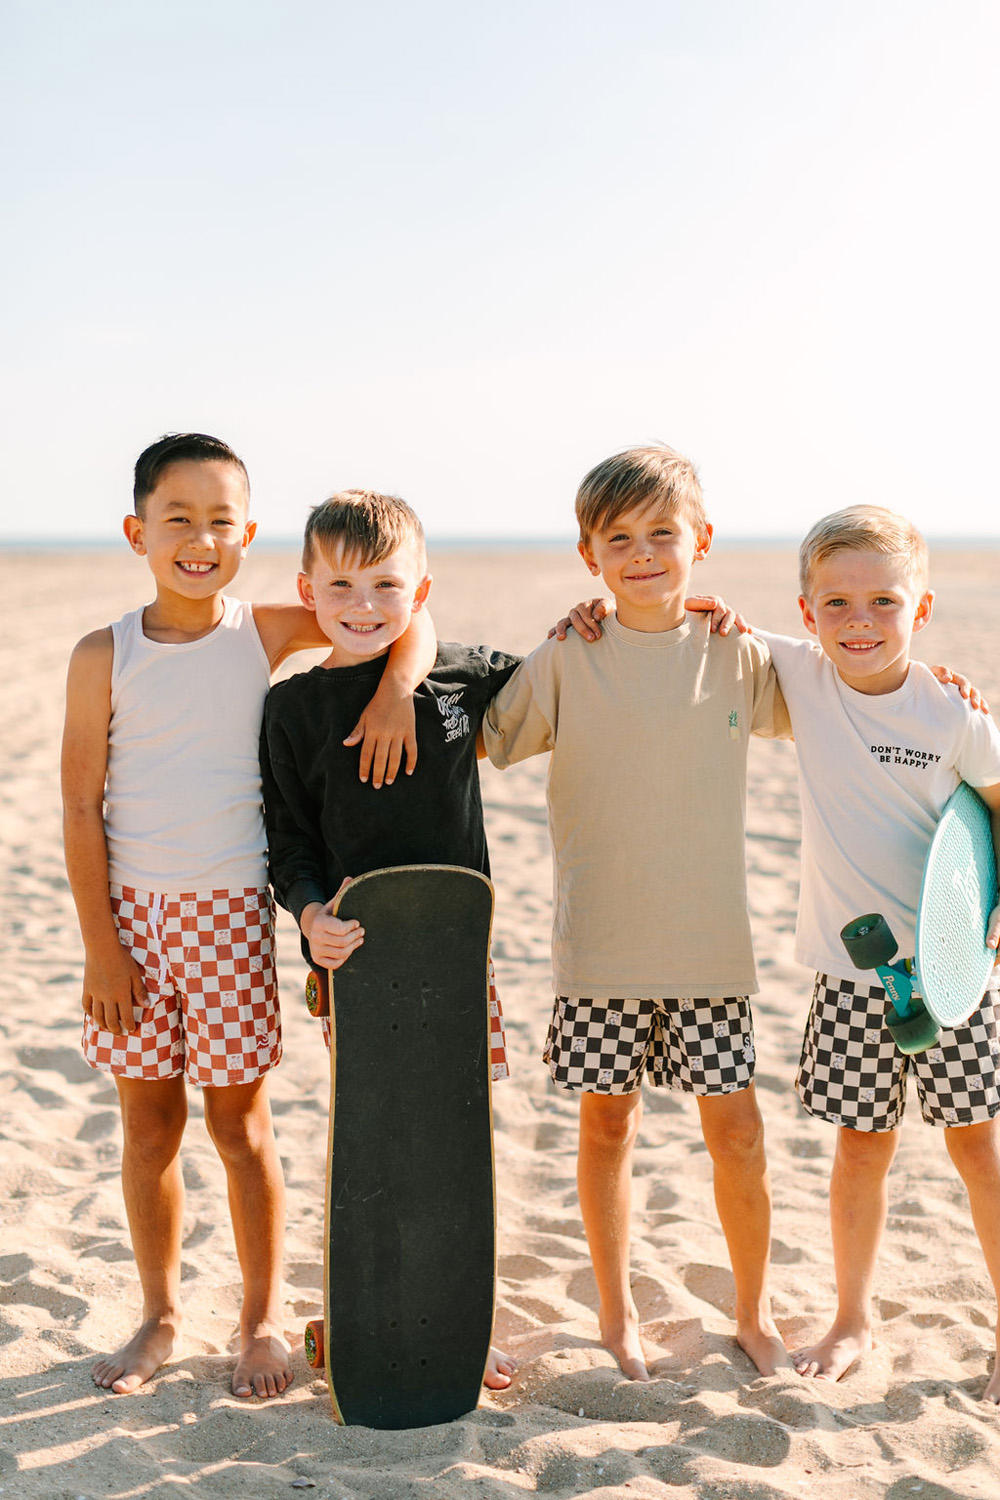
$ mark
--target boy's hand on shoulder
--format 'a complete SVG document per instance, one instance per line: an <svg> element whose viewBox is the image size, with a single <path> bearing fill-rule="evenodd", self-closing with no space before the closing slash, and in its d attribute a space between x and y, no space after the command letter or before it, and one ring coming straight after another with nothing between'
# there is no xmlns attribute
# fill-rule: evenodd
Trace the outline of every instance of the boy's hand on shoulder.
<svg viewBox="0 0 1000 1500"><path fill-rule="evenodd" d="M969 701L971 707L986 714L990 713L989 704L984 695L971 682L967 677L944 666L938 665L930 667L932 672L939 682L945 685L953 685L957 687L962 697Z"/></svg>
<svg viewBox="0 0 1000 1500"><path fill-rule="evenodd" d="M413 694L403 693L391 697L388 692L380 692L369 702L351 733L343 742L346 747L361 743L359 774L361 782L367 782L370 776L374 788L392 784L405 757L406 775L412 774L417 761L417 748Z"/></svg>
<svg viewBox="0 0 1000 1500"><path fill-rule="evenodd" d="M304 908L300 916L300 928L307 941L312 959L317 965L333 970L338 969L364 940L364 930L356 919L343 920L334 915L333 909L339 896L340 891L327 905L312 903ZM349 883L345 879L340 889Z"/></svg>
<svg viewBox="0 0 1000 1500"><path fill-rule="evenodd" d="M711 612L710 630L725 637L734 625L739 633L753 633L752 628L742 616L729 607L720 596L693 596L685 600L685 609L692 612Z"/></svg>
<svg viewBox="0 0 1000 1500"><path fill-rule="evenodd" d="M120 943L116 943L117 953L111 950L105 955L87 955L85 962L82 1001L82 1008L92 1019L97 1027L116 1035L129 1034L137 1030L136 1012L147 1005L147 996L140 968L131 955Z"/></svg>
<svg viewBox="0 0 1000 1500"><path fill-rule="evenodd" d="M614 601L603 597L597 597L587 601L583 601L572 608L567 616L560 619L556 625L549 630L547 638L555 637L564 641L571 627L587 642L597 641L601 634L600 621L614 612Z"/></svg>

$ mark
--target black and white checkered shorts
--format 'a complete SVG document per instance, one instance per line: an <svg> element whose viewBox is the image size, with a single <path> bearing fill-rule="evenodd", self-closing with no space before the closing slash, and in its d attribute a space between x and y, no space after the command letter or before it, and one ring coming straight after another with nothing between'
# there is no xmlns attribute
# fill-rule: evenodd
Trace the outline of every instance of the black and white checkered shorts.
<svg viewBox="0 0 1000 1500"><path fill-rule="evenodd" d="M904 1113L907 1076L914 1075L923 1119L938 1126L964 1126L987 1121L1000 1112L1000 996L989 990L971 1019L958 1028L941 1031L938 1044L924 1052L908 1056L899 1051L885 1022L886 996L883 987L819 974L816 980L795 1087L805 1108L814 1116L864 1132L895 1129Z"/></svg>
<svg viewBox="0 0 1000 1500"><path fill-rule="evenodd" d="M724 1094L747 1088L752 1080L755 1060L751 1011L747 997L723 999L688 998L592 1000L588 998L556 997L544 1055L554 1082L573 1090L623 1095L639 1089L645 1072L653 1085L673 1087L698 1095Z"/></svg>

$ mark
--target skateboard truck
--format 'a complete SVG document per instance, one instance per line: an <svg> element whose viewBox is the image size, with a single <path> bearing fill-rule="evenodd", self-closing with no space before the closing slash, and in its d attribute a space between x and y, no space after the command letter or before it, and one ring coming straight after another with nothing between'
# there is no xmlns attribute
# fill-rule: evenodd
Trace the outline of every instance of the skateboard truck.
<svg viewBox="0 0 1000 1500"><path fill-rule="evenodd" d="M884 917L876 912L855 919L843 928L840 935L854 966L862 970L875 970L890 1002L887 1008L886 1022L900 1052L911 1055L924 1051L936 1043L939 1036L938 1023L926 1008L922 997L917 989L918 978L912 960L893 960L897 950L897 943Z"/></svg>

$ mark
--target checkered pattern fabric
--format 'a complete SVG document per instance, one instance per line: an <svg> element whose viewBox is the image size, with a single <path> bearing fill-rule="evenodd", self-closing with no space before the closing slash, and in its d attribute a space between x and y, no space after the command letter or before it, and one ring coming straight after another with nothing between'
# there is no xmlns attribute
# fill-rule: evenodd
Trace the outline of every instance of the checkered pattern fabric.
<svg viewBox="0 0 1000 1500"><path fill-rule="evenodd" d="M495 971L491 958L488 963L489 1035L491 1080L495 1082L509 1077L509 1068L506 1047L504 1018L495 981ZM324 1041L329 1051L331 1034L329 1018L323 1017L322 1022Z"/></svg>
<svg viewBox="0 0 1000 1500"><path fill-rule="evenodd" d="M186 1075L195 1085L217 1087L251 1082L276 1065L282 1052L274 960L273 905L267 888L167 896L111 885L112 906L120 940L141 967L148 1000L134 1032L119 1036L98 1028L89 1015L84 1017L83 1052L90 1065L121 1077L156 1080Z"/></svg>
<svg viewBox="0 0 1000 1500"><path fill-rule="evenodd" d="M755 1059L751 1011L747 997L714 1000L705 998L617 999L603 1001L574 997L556 997L544 1055L554 1082L570 1089L623 1095L639 1089L644 1072L653 1085L673 1087L698 1095L724 1094L747 1088L753 1076Z"/></svg>
<svg viewBox="0 0 1000 1500"><path fill-rule="evenodd" d="M496 984L494 965L491 958L488 963L488 989L490 1024L490 1052L491 1078L493 1082L510 1077L506 1047L504 1018Z"/></svg>
<svg viewBox="0 0 1000 1500"><path fill-rule="evenodd" d="M958 1028L941 1030L938 1044L922 1053L908 1056L900 1053L885 1022L887 1003L883 987L819 974L816 980L795 1087L806 1110L821 1119L862 1131L890 1130L900 1123L905 1109L907 1077L913 1073L924 1120L938 1126L963 1126L987 1121L1000 1111L1000 999L989 990L970 1020Z"/></svg>

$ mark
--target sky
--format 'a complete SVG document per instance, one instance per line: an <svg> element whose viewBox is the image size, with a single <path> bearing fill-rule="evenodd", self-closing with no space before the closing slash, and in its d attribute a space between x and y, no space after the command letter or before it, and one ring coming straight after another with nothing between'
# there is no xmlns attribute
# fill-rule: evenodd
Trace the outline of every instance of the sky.
<svg viewBox="0 0 1000 1500"><path fill-rule="evenodd" d="M574 490L592 464L630 445L662 439L696 461L718 537L799 537L819 515L858 501L893 506L932 535L1000 537L998 466L1000 11L994 0L509 0L489 5L460 0L169 0L0 0L0 193L0 539L98 539L119 536L137 452L166 431L203 430L228 440L249 466L259 544L298 536L310 504L358 484L404 495L434 537L571 537Z"/></svg>

